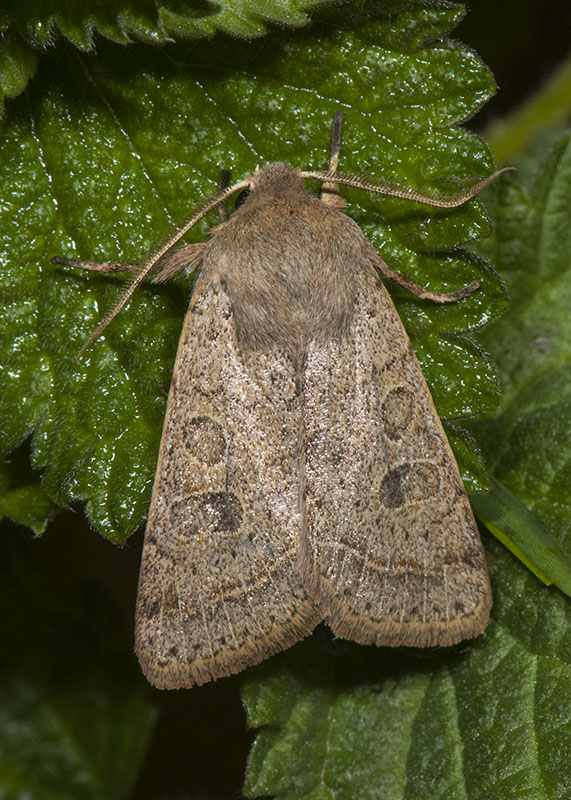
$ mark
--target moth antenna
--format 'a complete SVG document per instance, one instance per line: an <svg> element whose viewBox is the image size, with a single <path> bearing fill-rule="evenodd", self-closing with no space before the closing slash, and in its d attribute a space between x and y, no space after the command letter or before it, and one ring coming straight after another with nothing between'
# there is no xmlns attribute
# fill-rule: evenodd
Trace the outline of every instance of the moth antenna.
<svg viewBox="0 0 571 800"><path fill-rule="evenodd" d="M341 145L341 134L343 115L342 111L337 111L334 116L332 127L332 131L331 148L329 166L327 174L331 176L335 175L338 168ZM340 195L338 182L327 181L322 184L321 191L321 199L325 205L338 208L342 208L346 206L346 202Z"/></svg>
<svg viewBox="0 0 571 800"><path fill-rule="evenodd" d="M342 128L343 114L341 111L337 111L334 116L332 127L332 135L330 159L328 172L332 174L336 172L338 166L341 146L341 132Z"/></svg>
<svg viewBox="0 0 571 800"><path fill-rule="evenodd" d="M213 198L205 202L190 218L187 222L146 260L141 265L140 270L133 279L126 287L115 305L105 316L102 321L84 344L78 354L77 359L79 360L85 351L101 334L108 325L114 319L130 300L136 290L153 269L156 264L184 235L208 213L226 200L233 194L249 186L249 181L243 180L231 187L225 188Z"/></svg>
<svg viewBox="0 0 571 800"><path fill-rule="evenodd" d="M222 192L230 186L231 174L229 170L225 169L221 173L221 177L219 190ZM225 202L220 205L219 210L219 214L221 223L227 222L228 217L228 212L227 207Z"/></svg>
<svg viewBox="0 0 571 800"><path fill-rule="evenodd" d="M409 200L441 208L454 208L463 204L480 192L505 172L514 171L514 167L505 167L455 195L446 197L436 193L421 193L414 189L382 181L375 182L357 175L318 171L301 171L299 176L305 179L312 179L319 180L325 183L330 182L333 177L336 183L374 192L380 194Z"/></svg>

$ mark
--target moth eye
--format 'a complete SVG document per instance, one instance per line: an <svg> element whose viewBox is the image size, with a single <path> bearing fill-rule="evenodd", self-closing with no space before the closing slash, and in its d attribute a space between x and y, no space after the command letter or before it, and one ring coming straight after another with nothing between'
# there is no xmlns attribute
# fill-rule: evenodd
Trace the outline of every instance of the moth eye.
<svg viewBox="0 0 571 800"><path fill-rule="evenodd" d="M247 188L241 191L238 195L235 202L235 209L239 208L248 198L250 196L251 190Z"/></svg>

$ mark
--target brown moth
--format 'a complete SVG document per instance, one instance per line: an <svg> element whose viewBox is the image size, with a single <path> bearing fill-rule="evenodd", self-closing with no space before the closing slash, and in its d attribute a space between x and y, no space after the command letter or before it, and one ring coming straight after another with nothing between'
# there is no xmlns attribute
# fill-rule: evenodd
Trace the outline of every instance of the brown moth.
<svg viewBox="0 0 571 800"><path fill-rule="evenodd" d="M120 310L147 275L161 282L189 264L202 263L178 344L141 564L136 619L136 652L149 682L160 688L188 687L234 673L298 642L324 620L336 635L366 644L424 646L449 645L478 634L485 628L491 604L491 592L483 550L460 474L408 337L379 274L398 281L417 296L441 303L459 300L478 288L478 281L449 295L428 291L394 273L368 242L355 222L343 213L338 183L441 207L457 207L489 184L495 175L449 199L336 173L342 114L336 114L329 171L308 172L273 162L217 195L144 264L103 264L56 257L54 262L107 272L129 270L137 274L116 306L86 343L86 348ZM214 228L207 242L171 248L197 221L231 195L244 190L249 194L228 220ZM324 182L321 199L304 188L304 178Z"/></svg>

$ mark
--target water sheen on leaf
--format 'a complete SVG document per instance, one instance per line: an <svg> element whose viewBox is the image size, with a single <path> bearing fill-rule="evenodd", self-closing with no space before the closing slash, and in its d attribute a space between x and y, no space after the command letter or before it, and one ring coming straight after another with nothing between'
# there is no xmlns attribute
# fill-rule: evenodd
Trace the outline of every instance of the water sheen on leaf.
<svg viewBox="0 0 571 800"><path fill-rule="evenodd" d="M78 350L119 294L122 277L95 276L49 264L53 254L101 260L139 260L203 199L216 191L222 167L238 178L260 163L276 159L311 169L327 166L331 120L339 107L346 113L341 168L428 191L453 192L492 171L491 157L480 139L455 125L476 110L495 89L489 72L472 52L449 40L433 40L424 2L369 7L367 21L330 9L326 22L301 33L274 33L253 45L228 38L159 50L102 44L96 57L58 51L46 56L27 102L15 101L5 131L1 171L3 200L0 216L4 253L2 322L5 348L0 361L4 390L2 448L9 449L33 431L34 464L43 469L43 487L57 503L85 500L90 521L113 541L121 541L139 525L148 509L169 380L188 293L183 280L139 290L128 306L77 364ZM494 317L506 303L501 282L484 262L450 247L488 233L489 224L477 200L451 212L351 191L346 191L350 212L392 267L433 290L454 290L479 278L481 289L459 303L442 308L395 290L395 299L427 375L439 413L453 417L488 412L497 404L495 375L486 357L462 335ZM477 471L463 444L458 451L461 469L482 487ZM449 17L450 7L429 6L435 36ZM201 239L216 215L188 238Z"/></svg>

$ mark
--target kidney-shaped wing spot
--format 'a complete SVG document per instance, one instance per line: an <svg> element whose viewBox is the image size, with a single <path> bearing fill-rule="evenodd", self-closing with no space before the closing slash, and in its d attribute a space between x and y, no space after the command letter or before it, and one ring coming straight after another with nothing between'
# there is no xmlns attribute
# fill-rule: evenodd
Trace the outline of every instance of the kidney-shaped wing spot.
<svg viewBox="0 0 571 800"><path fill-rule="evenodd" d="M477 634L485 627L492 599L482 546L459 472L413 350L391 300L372 270L361 266L354 275L358 285L357 303L349 336L310 346L304 372L305 517L303 575L310 591L322 599L326 620L336 634L364 643L383 645L447 645Z"/></svg>
<svg viewBox="0 0 571 800"><path fill-rule="evenodd" d="M320 619L320 611L308 595L296 568L301 522L299 498L299 418L301 407L298 381L289 358L276 352L251 355L239 353L229 300L220 286L200 280L195 289L180 341L164 427L140 573L135 646L145 674L158 687L188 686L231 674L285 648L309 633Z"/></svg>

